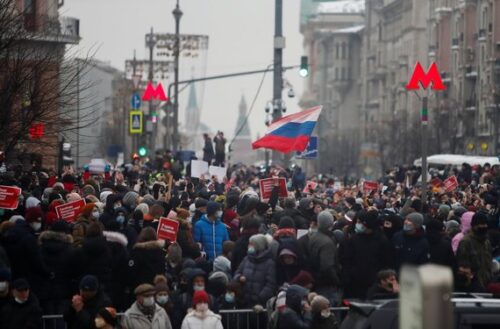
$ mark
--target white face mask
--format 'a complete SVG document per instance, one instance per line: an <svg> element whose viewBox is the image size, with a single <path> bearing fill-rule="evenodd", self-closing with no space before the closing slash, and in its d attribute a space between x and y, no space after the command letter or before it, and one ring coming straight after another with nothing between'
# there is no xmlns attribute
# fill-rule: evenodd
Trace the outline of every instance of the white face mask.
<svg viewBox="0 0 500 329"><path fill-rule="evenodd" d="M205 288L205 286L203 285L194 285L193 288L194 291L203 291Z"/></svg>
<svg viewBox="0 0 500 329"><path fill-rule="evenodd" d="M38 231L40 230L42 225L41 222L34 222L30 224L34 231Z"/></svg>
<svg viewBox="0 0 500 329"><path fill-rule="evenodd" d="M0 282L0 292L4 292L8 290L8 282L4 281L2 282Z"/></svg>
<svg viewBox="0 0 500 329"><path fill-rule="evenodd" d="M329 318L331 314L331 311L328 309L323 310L321 312L321 316L324 318Z"/></svg>
<svg viewBox="0 0 500 329"><path fill-rule="evenodd" d="M23 304L28 300L22 300L16 297L15 296L15 301L19 304Z"/></svg>
<svg viewBox="0 0 500 329"><path fill-rule="evenodd" d="M151 307L154 306L155 302L155 300L153 296L149 297L145 297L143 301L143 306L147 307Z"/></svg>
<svg viewBox="0 0 500 329"><path fill-rule="evenodd" d="M215 214L216 218L221 218L223 214L223 212L221 211L217 211Z"/></svg>
<svg viewBox="0 0 500 329"><path fill-rule="evenodd" d="M96 318L95 320L95 324L96 328L103 328L106 324L107 323L103 320L105 319L100 318Z"/></svg>
<svg viewBox="0 0 500 329"><path fill-rule="evenodd" d="M163 296L158 296L157 299L158 304L162 305L166 305L164 304L168 303L169 297L168 295L161 295Z"/></svg>
<svg viewBox="0 0 500 329"><path fill-rule="evenodd" d="M202 313L207 312L209 308L207 303L201 303L196 305L196 311Z"/></svg>
<svg viewBox="0 0 500 329"><path fill-rule="evenodd" d="M100 215L99 211L94 211L93 213L92 211L92 216L97 219L98 219Z"/></svg>

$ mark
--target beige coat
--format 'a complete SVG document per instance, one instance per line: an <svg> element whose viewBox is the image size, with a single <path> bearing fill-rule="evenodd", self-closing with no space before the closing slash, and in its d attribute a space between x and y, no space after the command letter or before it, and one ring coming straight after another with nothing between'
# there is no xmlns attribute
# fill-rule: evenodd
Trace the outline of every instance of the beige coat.
<svg viewBox="0 0 500 329"><path fill-rule="evenodd" d="M139 309L136 301L125 313L122 320L122 327L125 329L172 329L171 324L169 317L166 312L163 308L155 304L155 312L152 321L149 321L146 315L143 314Z"/></svg>

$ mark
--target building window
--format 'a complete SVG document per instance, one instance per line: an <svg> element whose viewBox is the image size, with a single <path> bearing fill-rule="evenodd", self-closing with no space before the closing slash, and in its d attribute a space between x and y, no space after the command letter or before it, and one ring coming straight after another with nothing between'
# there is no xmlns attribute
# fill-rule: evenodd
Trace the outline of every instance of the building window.
<svg viewBox="0 0 500 329"><path fill-rule="evenodd" d="M336 59L339 59L339 45L340 44L336 43Z"/></svg>
<svg viewBox="0 0 500 329"><path fill-rule="evenodd" d="M338 80L339 79L338 68L339 67L335 67L335 80Z"/></svg>
<svg viewBox="0 0 500 329"><path fill-rule="evenodd" d="M344 59L347 57L347 50L346 43L344 42L342 42L341 49L341 58Z"/></svg>
<svg viewBox="0 0 500 329"><path fill-rule="evenodd" d="M343 66L341 69L341 80L345 80L345 69Z"/></svg>

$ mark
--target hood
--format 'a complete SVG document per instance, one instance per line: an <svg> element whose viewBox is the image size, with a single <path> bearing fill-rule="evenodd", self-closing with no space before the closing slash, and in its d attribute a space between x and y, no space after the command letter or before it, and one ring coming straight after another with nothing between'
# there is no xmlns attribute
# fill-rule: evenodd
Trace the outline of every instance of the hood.
<svg viewBox="0 0 500 329"><path fill-rule="evenodd" d="M123 194L110 194L106 199L105 212L112 214L114 213L114 203L120 201L121 203L123 196Z"/></svg>
<svg viewBox="0 0 500 329"><path fill-rule="evenodd" d="M471 223L473 215L474 217L474 212L469 212L471 211L464 213L461 218L461 223L460 225L461 231L464 235L468 233L469 232L471 228Z"/></svg>
<svg viewBox="0 0 500 329"><path fill-rule="evenodd" d="M254 263L258 263L263 262L270 258L272 258L272 250L269 248L268 248L263 251L255 255L249 255L247 256L250 261Z"/></svg>
<svg viewBox="0 0 500 329"><path fill-rule="evenodd" d="M164 242L157 240L153 240L155 241L149 241L137 243L133 246L133 249L140 249L149 250L162 249L164 244Z"/></svg>
<svg viewBox="0 0 500 329"><path fill-rule="evenodd" d="M72 242L73 244L73 239L71 235L59 232L51 231L43 231L39 236L39 242L42 243L50 241L57 241L71 244Z"/></svg>
<svg viewBox="0 0 500 329"><path fill-rule="evenodd" d="M291 309L298 313L302 312L301 311L301 304L303 299L307 296L308 292L308 290L304 288L297 285L292 285L288 287L286 294L286 305Z"/></svg>
<svg viewBox="0 0 500 329"><path fill-rule="evenodd" d="M96 237L86 237L83 242L82 248L87 252L90 254L95 255L99 255L99 256L106 253L107 251L106 239L102 236L98 236Z"/></svg>
<svg viewBox="0 0 500 329"><path fill-rule="evenodd" d="M123 234L119 232L108 231L104 231L103 234L107 241L109 242L113 242L118 243L123 246L125 247L128 245L128 241L127 237Z"/></svg>

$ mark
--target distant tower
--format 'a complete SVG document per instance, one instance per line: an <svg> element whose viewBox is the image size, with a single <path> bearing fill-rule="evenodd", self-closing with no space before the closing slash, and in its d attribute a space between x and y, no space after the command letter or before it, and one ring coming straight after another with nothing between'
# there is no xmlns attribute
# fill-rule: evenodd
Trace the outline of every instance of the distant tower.
<svg viewBox="0 0 500 329"><path fill-rule="evenodd" d="M186 134L189 138L191 142L189 145L189 149L196 151L200 148L201 144L201 132L199 131L200 125L200 109L198 105L195 86L191 84L190 88L188 101L186 109L185 118L185 123L184 123Z"/></svg>
<svg viewBox="0 0 500 329"><path fill-rule="evenodd" d="M235 139L232 146L232 151L231 162L236 163L241 162L247 164L253 164L256 160L256 152L252 150L251 144L252 142L251 134L249 126L247 119L247 105L243 94L239 106L239 114L237 122L235 129Z"/></svg>

